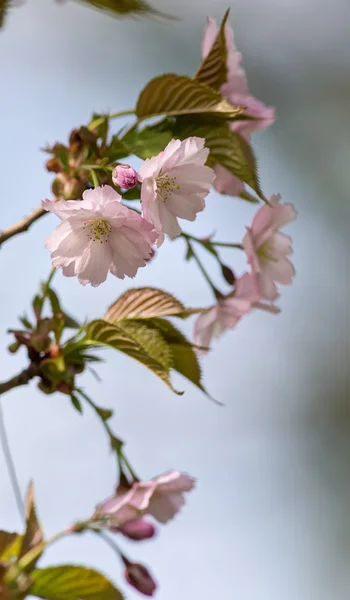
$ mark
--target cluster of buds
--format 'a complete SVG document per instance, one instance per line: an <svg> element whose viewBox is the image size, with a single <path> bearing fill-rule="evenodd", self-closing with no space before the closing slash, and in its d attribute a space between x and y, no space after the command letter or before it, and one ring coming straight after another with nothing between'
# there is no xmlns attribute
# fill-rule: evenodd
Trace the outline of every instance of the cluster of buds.
<svg viewBox="0 0 350 600"><path fill-rule="evenodd" d="M44 283L41 294L36 295L32 303L35 320L31 321L26 316L21 318L23 329L10 329L9 332L13 334L15 339L9 346L9 351L15 354L22 346L26 349L30 364L30 378L39 377L38 388L46 394L51 394L57 391L71 396L75 386L75 377L84 371L86 364L91 357L85 355L84 347L75 337L62 344L61 337L65 328L77 329L80 325L62 310L57 295L48 285ZM48 298L53 313L48 317L42 315L44 303ZM97 361L97 356L92 358Z"/></svg>
<svg viewBox="0 0 350 600"><path fill-rule="evenodd" d="M89 175L90 177L89 165L96 169L100 183L104 184L111 183L111 173L103 167L109 162L112 157L113 149L111 145L107 145L107 120L105 120L106 126L94 128L83 126L78 129L74 129L71 131L67 145L57 142L51 147L44 149L53 156L46 162L46 168L48 171L57 174L52 184L52 191L55 197L66 200L75 200L81 198L84 191L90 187Z"/></svg>

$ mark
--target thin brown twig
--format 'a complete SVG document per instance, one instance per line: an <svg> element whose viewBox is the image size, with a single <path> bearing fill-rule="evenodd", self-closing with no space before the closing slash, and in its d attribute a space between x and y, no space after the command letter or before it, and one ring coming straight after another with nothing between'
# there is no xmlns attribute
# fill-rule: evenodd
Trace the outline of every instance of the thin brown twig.
<svg viewBox="0 0 350 600"><path fill-rule="evenodd" d="M28 382L39 374L39 364L32 363L29 367L7 381L0 383L0 395L3 394L12 389L27 384Z"/></svg>
<svg viewBox="0 0 350 600"><path fill-rule="evenodd" d="M48 212L40 206L39 206L30 213L30 214L19 221L13 225L1 231L0 232L0 245L9 239L20 233L27 231L32 224L43 216Z"/></svg>

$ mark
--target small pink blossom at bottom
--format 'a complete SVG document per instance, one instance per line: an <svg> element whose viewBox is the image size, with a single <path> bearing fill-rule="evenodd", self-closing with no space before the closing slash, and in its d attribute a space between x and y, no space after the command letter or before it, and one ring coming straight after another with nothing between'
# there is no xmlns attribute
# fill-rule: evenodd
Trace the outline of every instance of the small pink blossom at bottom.
<svg viewBox="0 0 350 600"><path fill-rule="evenodd" d="M138 518L148 514L152 516L159 522L164 523L173 518L184 504L184 493L192 490L196 481L188 474L177 471L170 471L166 473L148 481L135 482L129 491L117 494L105 501L97 507L97 512L109 516L110 525L118 527L128 520Z"/></svg>
<svg viewBox="0 0 350 600"><path fill-rule="evenodd" d="M294 268L288 257L292 253L290 237L277 230L291 222L296 218L296 212L294 206L288 203L280 203L281 196L278 194L271 197L269 201L270 206L266 204L259 208L253 219L252 223L243 239L242 244L253 272L258 279L262 299L273 301L279 296L275 282L286 285L290 283L295 273Z"/></svg>
<svg viewBox="0 0 350 600"><path fill-rule="evenodd" d="M276 307L272 305L267 305L260 302L261 297L257 279L254 275L246 273L237 280L234 292L220 299L216 304L197 318L194 328L194 343L198 348L198 352L204 354L207 352L213 338L218 338L223 334L225 330L233 329L240 319L254 308L259 308L276 314L281 311Z"/></svg>
<svg viewBox="0 0 350 600"><path fill-rule="evenodd" d="M147 568L141 564L128 561L124 557L124 562L126 563L125 576L127 582L141 593L147 596L153 596L157 586L153 578Z"/></svg>
<svg viewBox="0 0 350 600"><path fill-rule="evenodd" d="M84 192L82 201L61 201L45 200L41 202L45 209L57 215L62 221L45 241L45 247L50 250L53 267L62 268L63 275L70 277L76 276L82 285L89 283L93 286L97 286L104 282L109 272L121 279L135 276L139 267L145 266L147 261L152 255L152 245L158 237L153 226L134 211L121 204L121 197L111 186L105 185Z"/></svg>

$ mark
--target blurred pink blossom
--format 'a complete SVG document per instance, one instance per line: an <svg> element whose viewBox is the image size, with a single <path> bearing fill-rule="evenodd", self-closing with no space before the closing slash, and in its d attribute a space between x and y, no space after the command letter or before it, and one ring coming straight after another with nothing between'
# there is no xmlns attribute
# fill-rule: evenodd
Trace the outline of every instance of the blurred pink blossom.
<svg viewBox="0 0 350 600"><path fill-rule="evenodd" d="M139 174L142 180L141 196L142 208L142 214L145 219L153 224L158 233L158 247L164 242L164 233L172 239L181 234L181 228L178 222L178 218L194 221L198 212L202 211L205 206L204 198L208 193L213 183L214 177L213 170L205 165L209 152L204 146L205 140L197 137L191 137L182 141L173 139L158 156L145 160L140 169Z"/></svg>
<svg viewBox="0 0 350 600"><path fill-rule="evenodd" d="M129 520L138 518L147 514L152 516L161 523L165 523L175 515L184 504L184 493L192 490L194 486L194 479L187 474L176 471L170 471L166 473L148 481L135 482L129 491L125 492L119 493L105 501L97 507L97 512L110 517L110 526L117 527Z"/></svg>
<svg viewBox="0 0 350 600"><path fill-rule="evenodd" d="M261 296L262 299L273 301L279 296L275 282L282 284L290 284L295 273L293 265L287 257L291 254L291 238L278 231L279 228L285 226L296 218L296 212L293 204L280 204L281 195L277 194L272 196L269 201L271 206L266 204L260 207L254 217L251 226L247 230L242 242L243 247L247 255L248 262L258 278Z"/></svg>
<svg viewBox="0 0 350 600"><path fill-rule="evenodd" d="M152 225L135 212L121 204L121 197L112 187L105 185L84 192L82 201L65 201L43 200L41 206L57 215L62 221L46 239L45 246L51 253L52 266L63 269L63 275L70 277L76 276L83 286L89 283L93 286L97 286L104 282L109 272L122 280L126 276L132 277L136 275L138 268L143 267L152 254L151 244L155 242L157 236Z"/></svg>
<svg viewBox="0 0 350 600"><path fill-rule="evenodd" d="M194 344L199 347L199 353L205 354L210 345L213 338L218 338L223 334L225 330L233 329L238 322L242 317L250 312L252 308L259 308L276 314L281 312L276 306L262 303L260 302L261 296L257 277L252 274L245 273L237 280L234 292L222 298L212 307L205 312L199 315L195 323L194 330Z"/></svg>

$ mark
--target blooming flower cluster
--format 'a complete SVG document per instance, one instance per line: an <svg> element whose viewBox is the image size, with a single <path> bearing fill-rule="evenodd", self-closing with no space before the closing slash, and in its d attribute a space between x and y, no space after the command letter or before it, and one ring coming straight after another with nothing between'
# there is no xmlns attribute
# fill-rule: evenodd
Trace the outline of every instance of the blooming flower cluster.
<svg viewBox="0 0 350 600"><path fill-rule="evenodd" d="M181 234L178 218L194 221L197 214L205 208L204 198L210 190L214 179L213 170L205 165L209 151L204 147L205 139L192 137L183 141L172 140L158 156L144 162L138 174L128 165L120 165L113 171L113 180L116 185L129 189L141 181L142 216L121 203L122 198L112 187L107 185L84 191L82 201L63 201L43 200L42 206L56 215L63 221L46 240L45 245L51 252L52 264L57 268L62 268L64 276L76 276L82 285L89 283L93 286L97 286L104 282L109 272L121 279L135 276L138 268L143 267L153 254L152 244L162 245L166 233L172 239Z"/></svg>
<svg viewBox="0 0 350 600"><path fill-rule="evenodd" d="M288 257L291 252L291 238L277 230L295 219L296 212L292 204L280 204L281 195L273 195L267 204L258 209L242 241L242 246L247 256L247 260L252 272L243 274L236 282L234 291L230 294L219 299L218 303L199 316L195 324L194 333L194 340L199 349L205 352L213 338L218 337L227 329L232 329L244 315L250 312L252 308L259 308L276 314L281 311L273 303L279 296L275 283L290 284L294 273L294 268Z"/></svg>
<svg viewBox="0 0 350 600"><path fill-rule="evenodd" d="M184 493L191 491L195 484L195 480L187 474L176 471L170 471L149 481L135 481L131 486L124 483L118 487L116 494L104 501L97 507L94 517L95 522L107 522L110 532L123 535L131 540L138 541L149 539L155 535L155 526L143 517L148 516L152 517L157 521L163 524L171 520L184 504ZM122 554L120 555L125 565L125 577L129 584L145 595L152 596L157 588L156 583L146 567L138 563L131 562Z"/></svg>

